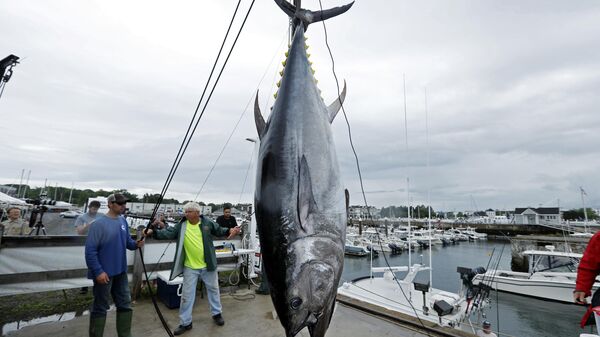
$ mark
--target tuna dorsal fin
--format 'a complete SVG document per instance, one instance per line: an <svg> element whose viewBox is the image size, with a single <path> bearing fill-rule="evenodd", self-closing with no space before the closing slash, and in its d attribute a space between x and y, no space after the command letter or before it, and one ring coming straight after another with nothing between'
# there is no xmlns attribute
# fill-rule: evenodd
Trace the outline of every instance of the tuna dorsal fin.
<svg viewBox="0 0 600 337"><path fill-rule="evenodd" d="M254 112L255 122L259 139L261 139L263 135L264 131L266 127L266 124L260 110L258 99L258 91L257 89L257 93L254 106Z"/></svg>
<svg viewBox="0 0 600 337"><path fill-rule="evenodd" d="M340 95L332 104L328 106L329 120L330 123L332 123L337 114L341 108L346 96L346 82L344 79L344 86L342 91Z"/></svg>
<svg viewBox="0 0 600 337"><path fill-rule="evenodd" d="M277 5L290 17L293 18L293 31L301 21L305 31L309 24L316 22L323 21L344 13L351 8L354 3L354 1L346 5L332 8L320 11L312 11L300 8L301 5L295 6L285 0L274 0ZM295 1L298 5L301 1Z"/></svg>
<svg viewBox="0 0 600 337"><path fill-rule="evenodd" d="M317 209L312 190L312 184L309 167L305 156L303 155L300 161L299 169L298 190L297 209L300 227L306 232L308 228L308 222L309 215Z"/></svg>

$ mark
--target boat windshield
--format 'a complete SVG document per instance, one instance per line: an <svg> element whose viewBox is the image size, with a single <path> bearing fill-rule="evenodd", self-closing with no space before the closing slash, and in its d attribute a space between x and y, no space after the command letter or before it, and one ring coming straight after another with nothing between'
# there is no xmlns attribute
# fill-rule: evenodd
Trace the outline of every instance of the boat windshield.
<svg viewBox="0 0 600 337"><path fill-rule="evenodd" d="M550 271L555 272L576 272L578 264L578 259L570 257L562 256L543 255L539 256L535 256L533 265L532 272L546 272Z"/></svg>

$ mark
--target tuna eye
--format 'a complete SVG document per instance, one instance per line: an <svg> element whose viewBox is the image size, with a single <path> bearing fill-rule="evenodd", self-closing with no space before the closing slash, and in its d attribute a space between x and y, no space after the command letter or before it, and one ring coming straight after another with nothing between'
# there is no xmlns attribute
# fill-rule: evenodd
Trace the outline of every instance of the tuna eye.
<svg viewBox="0 0 600 337"><path fill-rule="evenodd" d="M302 299L298 297L294 297L290 302L290 307L295 310L299 309L299 308L302 304Z"/></svg>

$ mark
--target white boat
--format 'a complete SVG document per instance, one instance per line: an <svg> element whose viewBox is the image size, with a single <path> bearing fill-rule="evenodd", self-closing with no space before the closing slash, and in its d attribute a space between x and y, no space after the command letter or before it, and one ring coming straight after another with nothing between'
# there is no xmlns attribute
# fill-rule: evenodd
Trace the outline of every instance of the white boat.
<svg viewBox="0 0 600 337"><path fill-rule="evenodd" d="M528 272L518 272L506 270L490 270L483 274L477 274L473 280L473 284L483 283L501 291L548 300L573 303L573 297L572 293L574 289L577 275L577 267L582 255L577 253L555 252L552 246L547 246L547 250L529 250L522 253L523 255L528 257L529 263ZM600 287L600 283L596 282L592 292Z"/></svg>
<svg viewBox="0 0 600 337"><path fill-rule="evenodd" d="M345 282L338 290L338 298L342 301L346 298L363 302L385 309L413 317L417 315L420 320L425 320L446 327L461 328L461 326L469 327L468 318L473 314L487 305L487 300L482 300L476 311L467 303L464 289L458 294L429 287L429 283L421 284L413 281L418 272L431 269L416 263L409 270L408 266L394 267L372 267L372 273L384 273L383 276L359 278L351 282ZM408 272L403 279L399 279L395 276L394 272Z"/></svg>

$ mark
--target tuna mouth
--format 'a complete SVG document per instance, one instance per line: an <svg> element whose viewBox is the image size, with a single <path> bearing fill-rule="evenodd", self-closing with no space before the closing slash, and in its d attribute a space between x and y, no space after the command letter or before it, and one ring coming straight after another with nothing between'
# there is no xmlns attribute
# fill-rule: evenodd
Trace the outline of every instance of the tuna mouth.
<svg viewBox="0 0 600 337"><path fill-rule="evenodd" d="M287 336L294 336L296 335L302 330L306 327L308 327L316 325L319 321L323 314L322 312L318 313L308 312L303 322L294 330Z"/></svg>

